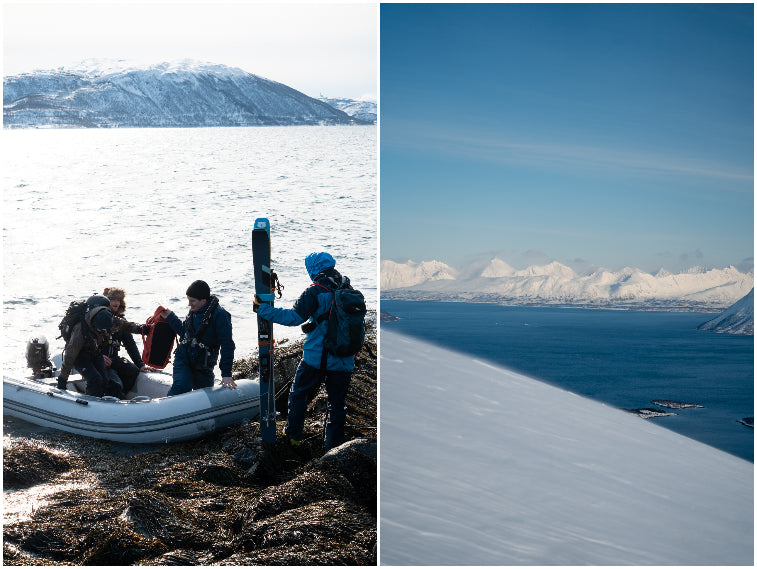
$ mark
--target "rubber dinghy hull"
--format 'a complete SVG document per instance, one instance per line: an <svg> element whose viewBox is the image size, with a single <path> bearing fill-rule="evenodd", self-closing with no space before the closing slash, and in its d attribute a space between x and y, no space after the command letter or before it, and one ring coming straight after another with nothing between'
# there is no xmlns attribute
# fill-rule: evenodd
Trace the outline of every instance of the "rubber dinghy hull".
<svg viewBox="0 0 757 569"><path fill-rule="evenodd" d="M259 417L259 382L247 379L237 380L237 389L232 390L218 385L170 397L138 395L127 401L109 397L101 398L85 395L76 391L69 382L69 390L61 390L47 383L26 378L16 379L5 376L3 380L3 413L36 424L84 436L120 442L148 444L173 442L198 438L218 429ZM160 385L158 374L141 374L138 383L145 387Z"/></svg>

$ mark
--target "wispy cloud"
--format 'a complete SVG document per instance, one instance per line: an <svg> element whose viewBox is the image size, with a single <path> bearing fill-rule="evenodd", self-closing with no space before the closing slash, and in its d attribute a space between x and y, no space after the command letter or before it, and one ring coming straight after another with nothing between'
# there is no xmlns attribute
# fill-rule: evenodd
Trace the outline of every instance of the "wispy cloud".
<svg viewBox="0 0 757 569"><path fill-rule="evenodd" d="M530 140L526 137L517 137L508 133L496 133L457 128L451 125L406 122L390 131L392 145L424 151L434 151L448 155L504 164L598 170L620 170L642 174L671 174L743 182L753 182L753 170L740 165L718 163L697 157L688 157L656 152L645 152L634 149L616 148L556 141ZM744 191L752 191L751 185L743 184Z"/></svg>

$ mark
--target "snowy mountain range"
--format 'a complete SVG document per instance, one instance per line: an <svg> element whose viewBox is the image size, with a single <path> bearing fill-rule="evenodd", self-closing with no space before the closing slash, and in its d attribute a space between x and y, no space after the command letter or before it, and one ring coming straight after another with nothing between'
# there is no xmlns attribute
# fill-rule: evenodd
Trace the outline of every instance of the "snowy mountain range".
<svg viewBox="0 0 757 569"><path fill-rule="evenodd" d="M374 124L376 124L378 116L377 105L375 102L367 100L358 100L343 98L329 98L321 96L319 99L336 109L343 111L352 117Z"/></svg>
<svg viewBox="0 0 757 569"><path fill-rule="evenodd" d="M280 83L228 66L190 60L139 66L120 61L88 60L75 67L42 70L3 78L4 128L43 127L181 127L295 125L340 125L371 124Z"/></svg>
<svg viewBox="0 0 757 569"><path fill-rule="evenodd" d="M754 288L746 296L735 303L714 319L706 322L699 327L700 330L707 330L722 333L749 335L754 335Z"/></svg>
<svg viewBox="0 0 757 569"><path fill-rule="evenodd" d="M501 259L495 258L463 272L437 261L397 263L390 260L381 261L381 298L397 300L428 300L607 307L646 309L722 310L747 294L753 288L754 272L745 274L732 267L721 269L707 269L696 267L675 275L662 269L654 274L628 267L616 272L599 269L587 274L579 274L569 267L557 262L517 270Z"/></svg>

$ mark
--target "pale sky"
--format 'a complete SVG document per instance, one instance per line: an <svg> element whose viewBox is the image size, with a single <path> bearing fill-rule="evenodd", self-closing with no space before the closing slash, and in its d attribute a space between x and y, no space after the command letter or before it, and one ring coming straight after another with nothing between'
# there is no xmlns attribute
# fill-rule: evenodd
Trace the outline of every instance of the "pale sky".
<svg viewBox="0 0 757 569"><path fill-rule="evenodd" d="M378 12L376 3L224 4L181 2L154 3L140 2L102 2L95 3L33 3L3 2L3 76L37 69L48 69L72 65L89 58L108 58L151 63L189 58L237 67L249 72L287 85L315 97L376 98L378 75Z"/></svg>

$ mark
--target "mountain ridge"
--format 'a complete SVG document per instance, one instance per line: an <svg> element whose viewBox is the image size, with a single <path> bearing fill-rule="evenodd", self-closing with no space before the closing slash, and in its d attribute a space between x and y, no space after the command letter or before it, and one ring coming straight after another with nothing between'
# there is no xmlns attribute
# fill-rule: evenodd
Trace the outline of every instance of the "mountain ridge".
<svg viewBox="0 0 757 569"><path fill-rule="evenodd" d="M731 334L750 335L754 335L754 288L748 294L726 309L723 313L699 326L698 329Z"/></svg>
<svg viewBox="0 0 757 569"><path fill-rule="evenodd" d="M3 78L3 115L5 128L45 127L61 128L263 126L318 125L362 125L371 123L351 116L325 102L308 96L286 85L236 68L214 63L189 60L135 66L124 61L90 59L71 67L34 71Z"/></svg>
<svg viewBox="0 0 757 569"><path fill-rule="evenodd" d="M744 274L732 266L721 269L691 268L676 274L663 270L651 274L637 268L626 267L616 272L601 268L581 275L569 267L554 261L545 265L536 265L517 270L497 257L485 264L478 263L472 271L460 271L438 261L397 263L388 259L381 262L381 296L386 299L401 300L437 300L578 306L660 309L722 310L747 294L753 286L753 272Z"/></svg>

